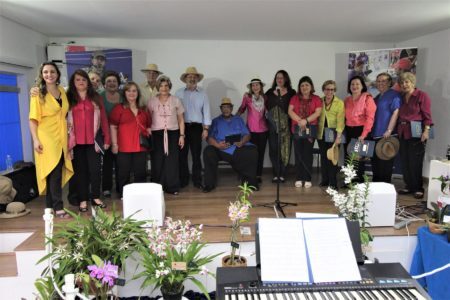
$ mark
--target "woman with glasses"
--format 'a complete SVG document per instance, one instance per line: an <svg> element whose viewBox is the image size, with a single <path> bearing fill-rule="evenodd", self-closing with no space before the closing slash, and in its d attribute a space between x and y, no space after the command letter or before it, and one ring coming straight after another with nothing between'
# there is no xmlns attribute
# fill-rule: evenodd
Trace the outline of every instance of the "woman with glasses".
<svg viewBox="0 0 450 300"><path fill-rule="evenodd" d="M400 142L400 154L402 167L403 179L405 183L405 188L398 191L399 194L413 194L416 199L423 199L424 193L422 176L424 153L425 155L426 142L428 141L431 127L433 124L431 113L431 100L427 93L417 88L416 87L416 78L414 74L409 72L405 72L400 75L399 81L402 93L402 102L399 109L398 120L398 131ZM422 134L418 137L412 137L412 126L411 122L416 121L421 123Z"/></svg>
<svg viewBox="0 0 450 300"><path fill-rule="evenodd" d="M322 88L324 95L322 99L322 107L321 114L319 118L318 129L318 137L317 135L320 150L321 160L321 179L320 186L338 189L337 182L338 164L334 165L332 161L327 158L327 152L333 145L340 147L342 135L345 127L345 111L344 102L339 98L335 94L337 90L335 81L331 80L328 80L323 83ZM324 131L327 131L327 135L331 130L333 133L334 140L327 141L325 140Z"/></svg>
<svg viewBox="0 0 450 300"><path fill-rule="evenodd" d="M60 218L69 218L69 216L64 210L62 196L62 188L69 180L73 174L73 169L68 150L67 127L66 116L69 109L69 105L66 94L63 88L59 86L61 74L56 64L52 62L47 62L42 64L39 70L37 81L39 90L39 94L31 97L30 101L29 124L33 143L37 182L40 196L46 194L46 208L52 208L56 216Z"/></svg>
<svg viewBox="0 0 450 300"><path fill-rule="evenodd" d="M391 88L393 83L392 78L388 73L384 72L377 75L376 80L376 85L379 93L374 100L377 108L376 111L374 123L371 134L374 141L378 142L384 138L390 137L395 131L395 127L397 123L398 113L401 101L401 97L399 93ZM380 159L374 150L374 154L371 160L373 176L372 181L375 182L385 182L390 183L392 175L395 157L391 159L387 160Z"/></svg>

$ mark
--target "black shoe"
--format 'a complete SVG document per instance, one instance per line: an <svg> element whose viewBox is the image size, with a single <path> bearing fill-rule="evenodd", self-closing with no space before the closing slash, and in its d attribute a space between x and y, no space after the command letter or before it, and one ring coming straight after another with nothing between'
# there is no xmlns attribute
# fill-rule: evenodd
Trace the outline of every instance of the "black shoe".
<svg viewBox="0 0 450 300"><path fill-rule="evenodd" d="M91 205L95 207L98 207L103 209L107 207L107 206L104 202L100 202L98 203L93 200L91 200Z"/></svg>
<svg viewBox="0 0 450 300"><path fill-rule="evenodd" d="M280 175L279 179L281 183L285 183L285 178L281 176Z"/></svg>
<svg viewBox="0 0 450 300"><path fill-rule="evenodd" d="M204 188L204 186L200 183L194 183L194 185L193 183L194 187L199 188L197 189L203 190Z"/></svg>
<svg viewBox="0 0 450 300"><path fill-rule="evenodd" d="M88 211L88 207L87 206L83 207L80 206L79 209L80 212L87 212Z"/></svg>
<svg viewBox="0 0 450 300"><path fill-rule="evenodd" d="M212 187L206 186L202 189L203 193L207 193L211 192L214 188Z"/></svg>

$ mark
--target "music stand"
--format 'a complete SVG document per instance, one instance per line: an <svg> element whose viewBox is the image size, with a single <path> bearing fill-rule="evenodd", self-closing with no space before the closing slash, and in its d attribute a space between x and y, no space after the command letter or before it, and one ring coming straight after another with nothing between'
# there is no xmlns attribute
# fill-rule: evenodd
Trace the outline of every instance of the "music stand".
<svg viewBox="0 0 450 300"><path fill-rule="evenodd" d="M280 121L280 107L276 106L275 108L277 115L276 121L268 119L272 126L276 128L277 138L277 177L278 179L276 183L277 184L276 197L275 201L256 205L258 207L263 207L274 208L278 210L282 214L285 219L286 217L284 212L283 207L290 206L297 206L297 204L295 203L284 202L280 201L279 193L280 187L280 175L281 157L280 149L281 141L280 126L281 128ZM280 103L282 102L281 91L277 88Z"/></svg>

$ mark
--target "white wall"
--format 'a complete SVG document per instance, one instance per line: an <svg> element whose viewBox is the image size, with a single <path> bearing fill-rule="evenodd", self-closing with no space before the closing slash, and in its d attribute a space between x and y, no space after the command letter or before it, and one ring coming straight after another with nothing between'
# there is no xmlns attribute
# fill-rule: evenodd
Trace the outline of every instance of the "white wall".
<svg viewBox="0 0 450 300"><path fill-rule="evenodd" d="M427 144L427 150L424 161L423 176L429 177L429 160L443 158L446 153L447 147L450 143L450 136L449 132L450 126L450 29L441 31L399 43L395 46L405 47L416 46L419 48L418 56L417 87L428 93L431 99L432 116L435 127L434 129L436 138L431 140Z"/></svg>
<svg viewBox="0 0 450 300"><path fill-rule="evenodd" d="M20 113L24 161L33 161L33 156L31 138L28 125L29 102L28 91L30 87L34 82L37 72L38 67L42 62L46 60L46 45L48 41L47 37L22 25L0 16L0 71L18 74L18 84L21 90L19 94L19 105Z"/></svg>

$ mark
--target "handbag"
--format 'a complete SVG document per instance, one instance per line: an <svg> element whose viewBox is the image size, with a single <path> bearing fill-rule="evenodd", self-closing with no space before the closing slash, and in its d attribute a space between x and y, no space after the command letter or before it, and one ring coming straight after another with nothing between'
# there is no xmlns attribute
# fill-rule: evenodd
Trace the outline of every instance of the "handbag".
<svg viewBox="0 0 450 300"><path fill-rule="evenodd" d="M140 133L139 138L140 146L147 148L149 150L151 150L152 146L152 135L146 136L142 133Z"/></svg>

